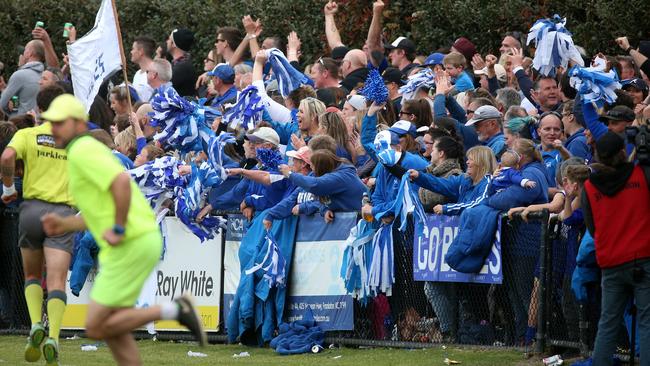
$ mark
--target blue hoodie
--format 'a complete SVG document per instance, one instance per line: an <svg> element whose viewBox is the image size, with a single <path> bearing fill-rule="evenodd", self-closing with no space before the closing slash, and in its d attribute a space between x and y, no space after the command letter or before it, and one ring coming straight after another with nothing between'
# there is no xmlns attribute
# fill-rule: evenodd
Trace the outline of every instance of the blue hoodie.
<svg viewBox="0 0 650 366"><path fill-rule="evenodd" d="M584 159L588 162L590 162L592 158L592 153L591 148L586 141L586 137L584 133L585 129L581 128L572 135L568 137L564 144L566 148L571 154L572 156L579 157Z"/></svg>
<svg viewBox="0 0 650 366"><path fill-rule="evenodd" d="M455 203L443 205L443 214L448 215L460 215L464 209L480 205L488 196L489 187L492 179L490 175L487 175L475 184L467 174L452 176L446 178L436 177L427 173L420 172L419 176L415 179L415 183L419 186L447 197L451 198Z"/></svg>
<svg viewBox="0 0 650 366"><path fill-rule="evenodd" d="M486 141L485 140L484 145L489 147L491 149L495 156L500 157L505 147L505 138L504 133L500 132L495 135L491 137Z"/></svg>
<svg viewBox="0 0 650 366"><path fill-rule="evenodd" d="M294 173L289 176L289 181L295 185L321 198L327 210L335 212L340 211L347 212L360 210L363 193L366 192L366 188L362 181L358 178L355 167L349 164L341 163L334 171L325 174L319 177L302 175Z"/></svg>
<svg viewBox="0 0 650 366"><path fill-rule="evenodd" d="M548 202L548 185L546 175L546 168L539 162L532 162L522 167L521 172L522 177L533 181L537 183L534 188L523 188L520 186L512 185L504 190L499 192L488 198L486 204L493 208L504 211L514 207L519 207Z"/></svg>
<svg viewBox="0 0 650 366"><path fill-rule="evenodd" d="M372 195L372 215L375 216L380 213L385 213L383 217L393 216L396 214L391 211L398 193L401 181L401 177L397 177L390 172L383 164L378 164L378 172L376 178L375 190ZM419 156L408 152L404 152L398 163L402 168L407 169L424 170L430 163Z"/></svg>
<svg viewBox="0 0 650 366"><path fill-rule="evenodd" d="M267 211L266 220L272 221L275 220L283 219L292 215L292 210L295 205L299 205L299 214L312 215L321 210L322 205L313 193L307 192L304 188L295 186L295 188L290 194L277 204ZM313 177L313 172L308 175Z"/></svg>
<svg viewBox="0 0 650 366"><path fill-rule="evenodd" d="M559 151L557 150L546 151L542 150L540 145L539 149L546 169L546 173L547 181L549 187L556 187L556 172L558 168L562 161L562 159Z"/></svg>

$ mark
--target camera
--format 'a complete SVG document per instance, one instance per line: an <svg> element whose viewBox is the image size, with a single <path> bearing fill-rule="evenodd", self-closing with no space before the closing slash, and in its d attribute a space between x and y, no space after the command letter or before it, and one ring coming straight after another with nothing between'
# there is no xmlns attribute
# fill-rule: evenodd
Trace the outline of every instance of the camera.
<svg viewBox="0 0 650 366"><path fill-rule="evenodd" d="M628 141L635 146L636 150L636 156L639 163L646 166L650 166L650 128L646 125L639 126L628 126L625 131Z"/></svg>

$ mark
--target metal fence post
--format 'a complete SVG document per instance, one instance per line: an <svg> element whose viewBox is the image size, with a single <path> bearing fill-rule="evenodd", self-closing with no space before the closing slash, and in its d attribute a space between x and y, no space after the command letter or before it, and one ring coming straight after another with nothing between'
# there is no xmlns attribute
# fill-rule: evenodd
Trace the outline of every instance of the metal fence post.
<svg viewBox="0 0 650 366"><path fill-rule="evenodd" d="M549 215L548 210L543 210L541 221L540 222L541 226L540 241L541 239L540 252L540 275L539 296L537 297L538 305L536 343L535 352L539 354L543 352L546 348L547 326L547 294L550 276L548 267L551 246L549 242L548 227L548 219Z"/></svg>

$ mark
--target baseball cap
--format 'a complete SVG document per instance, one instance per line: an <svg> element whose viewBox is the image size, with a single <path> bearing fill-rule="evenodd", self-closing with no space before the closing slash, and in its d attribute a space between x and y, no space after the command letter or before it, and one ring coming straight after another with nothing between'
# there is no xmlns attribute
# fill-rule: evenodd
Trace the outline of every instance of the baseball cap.
<svg viewBox="0 0 650 366"><path fill-rule="evenodd" d="M51 103L48 109L41 114L42 119L52 122L62 122L69 118L80 120L87 122L88 120L88 115L85 107L80 100L71 94L63 94L56 97Z"/></svg>
<svg viewBox="0 0 650 366"><path fill-rule="evenodd" d="M498 63L494 65L495 67L495 73L498 81L504 82L507 81L507 77L505 67ZM475 75L488 75L488 71L487 66L482 69L474 71Z"/></svg>
<svg viewBox="0 0 650 366"><path fill-rule="evenodd" d="M234 83L235 77L235 73L233 68L229 65L225 63L221 63L216 65L213 70L207 73L208 76L212 76L217 77L227 84L231 84Z"/></svg>
<svg viewBox="0 0 650 366"><path fill-rule="evenodd" d="M245 135L250 141L255 142L267 142L271 143L276 146L278 146L280 142L280 138L276 131L269 127L261 127L251 133Z"/></svg>
<svg viewBox="0 0 650 366"><path fill-rule="evenodd" d="M472 60L472 58L476 52L476 48L474 44L468 39L464 37L461 37L456 40L452 46L455 50L464 55L467 60Z"/></svg>
<svg viewBox="0 0 650 366"><path fill-rule="evenodd" d="M172 39L175 45L180 49L186 52L190 50L195 40L193 32L188 29L182 28L174 29L171 34Z"/></svg>
<svg viewBox="0 0 650 366"><path fill-rule="evenodd" d="M494 119L501 118L502 114L498 110L498 109L493 106L489 105L483 105L475 110L473 118L466 122L465 126L471 126L480 121Z"/></svg>
<svg viewBox="0 0 650 366"><path fill-rule="evenodd" d="M356 110L361 110L367 108L367 102L366 98L362 96L357 94L358 95L352 95L347 98L347 102Z"/></svg>
<svg viewBox="0 0 650 366"><path fill-rule="evenodd" d="M289 157L302 160L303 161L310 165L311 165L311 153L312 153L310 148L306 146L302 146L299 150L294 150L286 152L286 155Z"/></svg>
<svg viewBox="0 0 650 366"><path fill-rule="evenodd" d="M389 128L389 131L396 133L400 137L406 134L409 134L413 136L413 137L417 136L417 128L411 122L403 120L400 120L396 122Z"/></svg>
<svg viewBox="0 0 650 366"><path fill-rule="evenodd" d="M633 110L626 106L618 105L608 111L606 115L602 116L601 115L601 119L612 121L619 121L632 122L635 118L635 114Z"/></svg>
<svg viewBox="0 0 650 366"><path fill-rule="evenodd" d="M642 79L638 78L634 78L627 81L623 81L622 84L623 84L622 88L623 90L627 90L630 88L635 88L640 91L647 93L649 88L647 83Z"/></svg>
<svg viewBox="0 0 650 366"><path fill-rule="evenodd" d="M401 86L405 85L407 81L402 73L399 69L392 67L387 67L382 74L382 78L384 79L384 82L393 82L400 86Z"/></svg>
<svg viewBox="0 0 650 366"><path fill-rule="evenodd" d="M331 57L336 60L342 60L348 52L349 48L345 46L339 46L334 48L333 48L331 53Z"/></svg>
<svg viewBox="0 0 650 366"><path fill-rule="evenodd" d="M413 41L412 41L405 37L401 36L394 41L390 44L385 46L385 48L390 50L395 49L397 48L402 49L408 53L415 53L416 51L416 47Z"/></svg>
<svg viewBox="0 0 650 366"><path fill-rule="evenodd" d="M625 142L623 138L617 134L611 131L607 131L601 138L596 141L596 151L599 158L603 159L607 159L612 157L622 150L625 146Z"/></svg>
<svg viewBox="0 0 650 366"><path fill-rule="evenodd" d="M435 52L431 54L426 58L424 64L421 66L428 66L443 65L444 54Z"/></svg>
<svg viewBox="0 0 650 366"><path fill-rule="evenodd" d="M375 137L374 142L375 147L378 152L380 152L390 148L391 145L398 145L400 142L399 136L395 133L388 130L383 130L378 133Z"/></svg>

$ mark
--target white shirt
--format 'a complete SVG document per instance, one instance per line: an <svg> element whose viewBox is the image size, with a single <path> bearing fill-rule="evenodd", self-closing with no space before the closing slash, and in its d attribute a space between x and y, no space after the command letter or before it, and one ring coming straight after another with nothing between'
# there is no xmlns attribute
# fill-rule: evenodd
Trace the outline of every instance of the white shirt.
<svg viewBox="0 0 650 366"><path fill-rule="evenodd" d="M139 97L141 102L147 102L150 100L153 93L153 88L148 84L147 79L147 75L146 71L139 70L134 74L132 85L136 91Z"/></svg>

